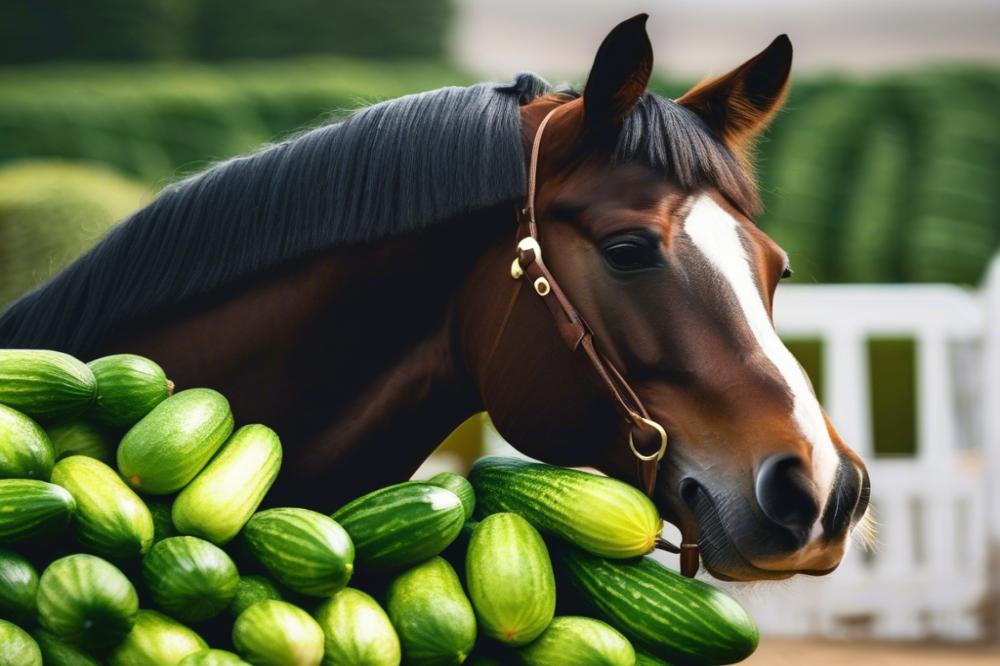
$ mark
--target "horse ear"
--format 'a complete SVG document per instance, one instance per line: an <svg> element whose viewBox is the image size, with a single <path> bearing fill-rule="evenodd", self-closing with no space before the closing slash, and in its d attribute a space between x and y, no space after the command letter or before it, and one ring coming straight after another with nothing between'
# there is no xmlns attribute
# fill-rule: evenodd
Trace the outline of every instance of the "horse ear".
<svg viewBox="0 0 1000 666"><path fill-rule="evenodd" d="M652 70L653 58L652 47L644 25L649 16L643 12L617 25L605 38L599 48L589 75L583 95L584 113L584 127L589 130L612 127L617 127L643 94L649 81Z"/></svg>
<svg viewBox="0 0 1000 666"><path fill-rule="evenodd" d="M701 83L676 101L696 113L729 147L740 153L766 128L771 118L781 105L787 90L792 58L792 45L787 35L783 34L774 39L770 45L757 55L727 74Z"/></svg>

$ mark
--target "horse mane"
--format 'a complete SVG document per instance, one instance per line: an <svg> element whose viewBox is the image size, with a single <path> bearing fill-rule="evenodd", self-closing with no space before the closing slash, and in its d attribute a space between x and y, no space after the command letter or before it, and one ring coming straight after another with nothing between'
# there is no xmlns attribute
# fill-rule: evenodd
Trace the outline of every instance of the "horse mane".
<svg viewBox="0 0 1000 666"><path fill-rule="evenodd" d="M325 125L245 156L233 158L166 187L154 201L112 229L94 247L53 278L12 304L0 317L0 347L56 348L87 358L112 328L132 318L203 295L245 276L341 245L369 242L415 232L458 215L523 198L526 189L525 156L518 107L553 91L543 79L524 73L508 84L482 83L466 87L449 87L394 99L359 110L340 122ZM684 190L713 185L742 208L754 210L757 190L738 162L693 113L662 97L647 93L624 123L615 154L616 161L639 160L672 176Z"/></svg>

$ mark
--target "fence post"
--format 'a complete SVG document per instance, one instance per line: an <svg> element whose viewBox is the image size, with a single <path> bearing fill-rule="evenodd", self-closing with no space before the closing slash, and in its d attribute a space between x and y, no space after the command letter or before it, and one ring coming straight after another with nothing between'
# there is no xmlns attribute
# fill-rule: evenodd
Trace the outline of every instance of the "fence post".
<svg viewBox="0 0 1000 666"><path fill-rule="evenodd" d="M982 291L985 320L983 343L983 365L981 406L982 420L982 455L984 459L988 501L986 505L990 548L989 581L990 599L986 606L988 615L986 628L995 642L1000 642L1000 541L1000 253L991 262Z"/></svg>

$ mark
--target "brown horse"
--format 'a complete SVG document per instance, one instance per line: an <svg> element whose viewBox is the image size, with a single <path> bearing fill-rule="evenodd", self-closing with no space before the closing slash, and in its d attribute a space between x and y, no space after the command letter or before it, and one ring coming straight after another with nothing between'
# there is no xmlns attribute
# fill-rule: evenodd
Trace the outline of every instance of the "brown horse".
<svg viewBox="0 0 1000 666"><path fill-rule="evenodd" d="M510 275L531 147L543 118L549 118L537 150L536 215L547 266L591 330L598 350L630 385L669 438L654 497L664 516L699 541L706 566L716 576L735 579L783 578L798 572L821 574L835 569L868 503L867 473L825 417L803 372L774 332L770 314L776 284L789 270L786 256L750 219L760 206L748 167L751 143L782 103L790 70L791 44L784 36L731 73L701 84L674 102L645 92L653 61L643 14L618 25L601 44L583 93L553 91L537 77L522 75L512 84L443 89L387 102L173 185L55 279L17 302L0 319L0 346L60 348L84 357L128 350L160 361L179 387L212 386L229 396L238 422L266 422L282 434L287 459L274 498L329 510L349 496L408 477L458 422L485 408L504 437L526 454L562 465L588 465L638 484L626 432L604 385L583 357L567 348L542 298Z"/></svg>

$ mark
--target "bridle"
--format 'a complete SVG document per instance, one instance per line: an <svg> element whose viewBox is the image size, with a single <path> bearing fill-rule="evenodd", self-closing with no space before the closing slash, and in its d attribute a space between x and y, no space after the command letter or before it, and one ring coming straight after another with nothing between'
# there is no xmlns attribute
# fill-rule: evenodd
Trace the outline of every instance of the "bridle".
<svg viewBox="0 0 1000 666"><path fill-rule="evenodd" d="M525 281L530 282L534 292L547 307L564 342L573 353L582 352L612 399L613 405L628 425L628 444L636 462L636 472L640 488L650 497L654 493L659 466L667 448L668 436L664 428L651 417L638 396L615 366L596 348L592 329L569 300L544 262L538 235L535 207L536 182L540 149L544 129L559 106L548 112L539 125L533 140L528 167L526 200L523 207L518 209L518 240L510 270L511 277L518 283L497 337L497 343L506 328L511 310ZM657 539L657 547L681 555L681 574L692 577L697 573L700 558L697 544L684 538L679 547L663 539ZM641 452L635 441L644 442L654 433L659 445L650 453Z"/></svg>

